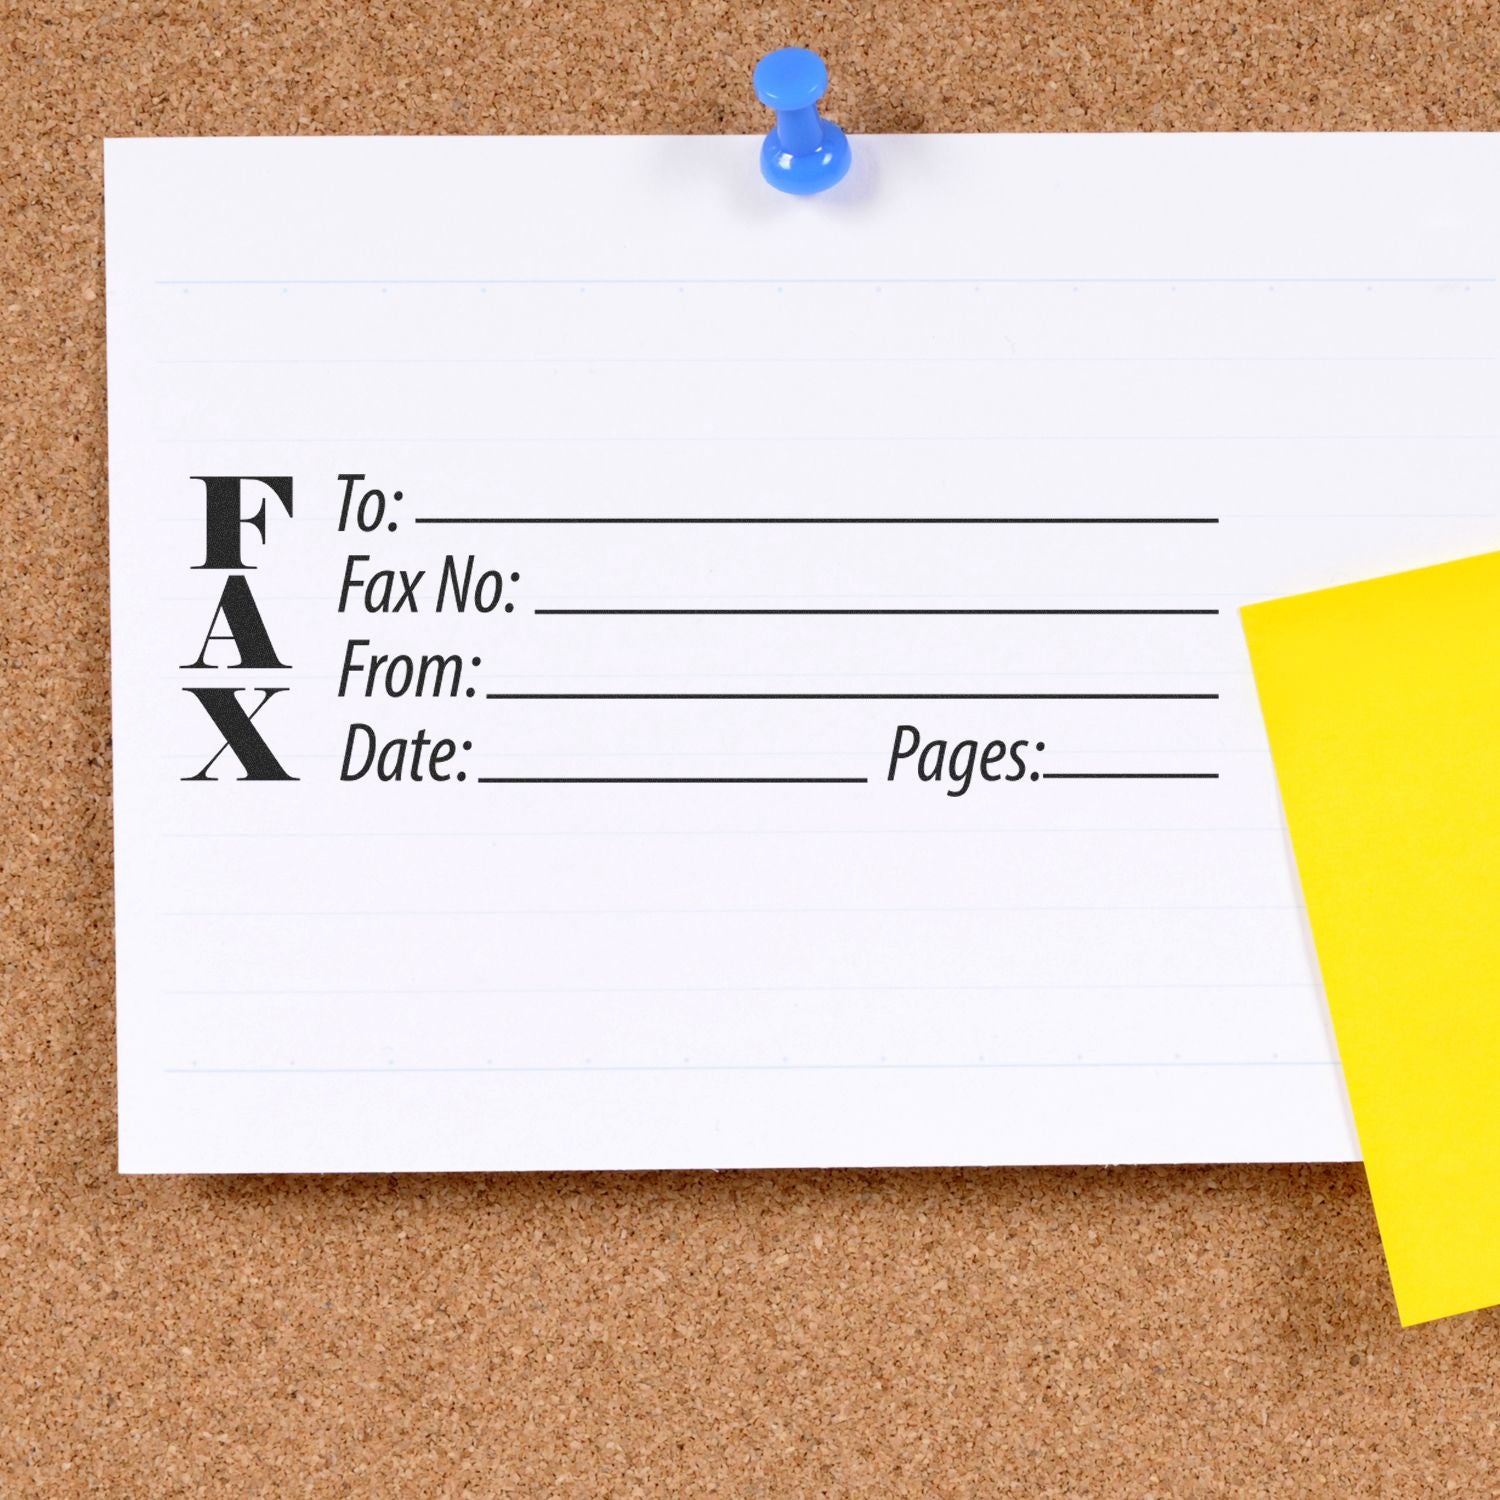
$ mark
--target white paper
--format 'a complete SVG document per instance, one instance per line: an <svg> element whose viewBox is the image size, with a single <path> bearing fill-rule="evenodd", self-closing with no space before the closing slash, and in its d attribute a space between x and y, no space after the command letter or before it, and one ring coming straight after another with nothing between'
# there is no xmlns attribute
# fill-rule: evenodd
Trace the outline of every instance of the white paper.
<svg viewBox="0 0 1500 1500"><path fill-rule="evenodd" d="M751 139L339 139L110 142L107 205L121 1168L131 1171L290 1171L1348 1159L1357 1155L1236 612L1242 602L1499 546L1496 142L1492 136L862 137L849 181L819 200L788 200L760 183ZM930 740L1005 744L963 795L892 756L903 724ZM367 741L452 740L437 780L355 778ZM206 705L238 702L288 780L251 779L224 743ZM290 479L293 508L254 481L213 544L207 478ZM489 612L437 603L447 557L488 580ZM431 659L422 693L372 670L372 655ZM378 612L381 570L407 570L416 611Z"/></svg>

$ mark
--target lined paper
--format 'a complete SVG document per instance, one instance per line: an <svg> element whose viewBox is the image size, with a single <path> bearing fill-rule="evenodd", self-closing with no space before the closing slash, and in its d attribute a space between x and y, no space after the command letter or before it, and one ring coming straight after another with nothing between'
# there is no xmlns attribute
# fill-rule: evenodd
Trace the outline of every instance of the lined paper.
<svg viewBox="0 0 1500 1500"><path fill-rule="evenodd" d="M1494 547L1498 354L1493 143L1480 136L865 138L846 184L818 200L782 199L759 182L746 138L112 141L106 149L121 1165L127 1171L302 1171L1350 1159L1357 1151L1236 610L1243 602Z"/></svg>

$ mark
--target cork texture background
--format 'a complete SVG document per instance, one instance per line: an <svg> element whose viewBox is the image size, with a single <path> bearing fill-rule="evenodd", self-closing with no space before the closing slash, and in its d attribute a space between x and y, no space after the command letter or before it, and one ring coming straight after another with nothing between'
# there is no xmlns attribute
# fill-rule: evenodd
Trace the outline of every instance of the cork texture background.
<svg viewBox="0 0 1500 1500"><path fill-rule="evenodd" d="M1500 1495L1500 1314L1399 1331L1360 1168L1301 1168L385 1178L128 1179L115 1175L101 142L106 135L293 133L710 132L764 129L748 78L761 52L795 40L823 50L834 80L827 110L850 130L1478 129L1500 128L1500 7L1482 0L832 0L820 7L685 0L670 5L536 0L479 4L2 0L0 19L0 1429L0 1497L331 1496L1311 1496Z"/></svg>

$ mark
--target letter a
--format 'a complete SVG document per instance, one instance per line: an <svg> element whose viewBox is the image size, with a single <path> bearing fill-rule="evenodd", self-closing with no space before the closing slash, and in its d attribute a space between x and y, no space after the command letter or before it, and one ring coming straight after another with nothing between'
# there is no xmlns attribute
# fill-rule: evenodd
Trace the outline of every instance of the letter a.
<svg viewBox="0 0 1500 1500"><path fill-rule="evenodd" d="M183 669L213 668L204 660L211 641L232 641L240 652L239 668L258 670L286 669L286 664L278 659L247 581L242 574L226 579L220 600L198 658L192 664L184 664ZM214 631L221 614L228 628L228 634L215 635Z"/></svg>

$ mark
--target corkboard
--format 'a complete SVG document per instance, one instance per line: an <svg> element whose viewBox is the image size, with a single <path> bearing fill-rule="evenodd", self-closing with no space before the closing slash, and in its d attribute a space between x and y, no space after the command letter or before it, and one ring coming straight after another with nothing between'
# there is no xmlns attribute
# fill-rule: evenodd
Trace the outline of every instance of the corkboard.
<svg viewBox="0 0 1500 1500"><path fill-rule="evenodd" d="M717 131L762 128L747 79L760 52L796 39L821 48L836 80L829 111L853 130L1276 129L1494 129L1500 125L1500 19L1491 0L1134 0L832 0L817 9L709 1L458 5L39 0L0 7L0 341L0 856L0 1089L5 1115L0 1183L0 1496L646 1496L1115 1496L1500 1494L1495 1401L1500 1315L1398 1331L1361 1169L1102 1170L334 1179L120 1179L114 1172L101 138L195 133Z"/></svg>

